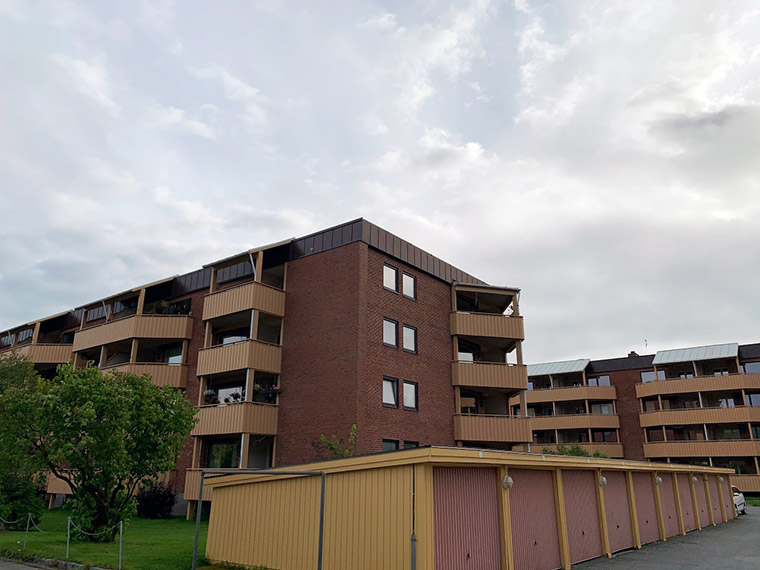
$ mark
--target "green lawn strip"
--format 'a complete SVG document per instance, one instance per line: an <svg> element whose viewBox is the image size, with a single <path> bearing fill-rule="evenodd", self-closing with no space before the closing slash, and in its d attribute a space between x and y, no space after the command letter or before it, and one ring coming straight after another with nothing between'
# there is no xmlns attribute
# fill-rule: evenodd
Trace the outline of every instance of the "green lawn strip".
<svg viewBox="0 0 760 570"><path fill-rule="evenodd" d="M747 505L752 506L760 506L760 496L749 496L745 495L745 501Z"/></svg>
<svg viewBox="0 0 760 570"><path fill-rule="evenodd" d="M195 522L179 518L152 520L135 518L124 526L122 567L126 569L164 570L182 570L191 567ZM67 512L59 509L45 513L38 524L42 530L53 530L48 535L30 531L26 551L22 552L24 537L24 531L0 532L0 551L9 551L19 555L36 556L64 560L66 555L66 524ZM119 544L118 537L115 542L107 544L87 542L71 539L69 561L100 567L118 567ZM200 559L204 556L207 531L207 523L202 523L198 550Z"/></svg>

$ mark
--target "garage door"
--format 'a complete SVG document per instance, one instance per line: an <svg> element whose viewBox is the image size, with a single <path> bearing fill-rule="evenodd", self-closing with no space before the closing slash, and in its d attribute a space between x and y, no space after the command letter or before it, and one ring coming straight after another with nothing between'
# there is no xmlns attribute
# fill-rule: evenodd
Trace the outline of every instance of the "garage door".
<svg viewBox="0 0 760 570"><path fill-rule="evenodd" d="M551 471L510 469L509 473L514 481L510 494L510 505L513 541L513 547L515 567L521 570L545 570L557 568L561 566L554 497L553 478Z"/></svg>
<svg viewBox="0 0 760 570"><path fill-rule="evenodd" d="M605 508L611 552L623 550L634 546L626 479L625 474L617 472L604 472L608 482L604 488Z"/></svg>
<svg viewBox="0 0 760 570"><path fill-rule="evenodd" d="M595 472L588 470L562 470L562 476L567 522L569 551L571 564L602 556L602 548L596 490L596 479Z"/></svg>

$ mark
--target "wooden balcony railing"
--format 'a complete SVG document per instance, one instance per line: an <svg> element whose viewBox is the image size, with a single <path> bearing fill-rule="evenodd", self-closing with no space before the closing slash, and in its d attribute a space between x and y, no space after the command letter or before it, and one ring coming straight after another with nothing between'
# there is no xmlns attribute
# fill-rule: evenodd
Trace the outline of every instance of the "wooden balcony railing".
<svg viewBox="0 0 760 570"><path fill-rule="evenodd" d="M760 456L760 440L711 440L709 441L673 441L644 443L644 454L646 458L687 457L735 457Z"/></svg>
<svg viewBox="0 0 760 570"><path fill-rule="evenodd" d="M454 361L452 365L452 386L483 387L516 390L527 390L528 385L527 370L526 365L514 365L503 363Z"/></svg>
<svg viewBox="0 0 760 570"><path fill-rule="evenodd" d="M578 386L576 387L562 387L558 388L534 390L528 391L526 396L527 404L584 400L598 400L609 401L616 400L616 390L614 386Z"/></svg>
<svg viewBox="0 0 760 570"><path fill-rule="evenodd" d="M235 403L201 407L198 412L198 422L190 435L199 436L245 433L263 435L277 435L277 427L278 409L277 405L248 402Z"/></svg>
<svg viewBox="0 0 760 570"><path fill-rule="evenodd" d="M133 315L125 318L108 322L76 332L74 339L73 351L78 351L133 338L172 339L191 339L192 333L193 317L182 315Z"/></svg>
<svg viewBox="0 0 760 570"><path fill-rule="evenodd" d="M187 384L188 368L186 365L177 365L161 363L126 363L106 368L109 370L133 374L142 375L146 374L150 375L153 383L158 386L169 386L175 388L186 388Z"/></svg>
<svg viewBox="0 0 760 570"><path fill-rule="evenodd" d="M197 375L202 376L249 368L254 368L258 370L279 374L281 367L281 346L254 340L247 340L242 342L205 348L200 350L198 354Z"/></svg>
<svg viewBox="0 0 760 570"><path fill-rule="evenodd" d="M69 363L73 357L72 344L51 344L38 343L34 344L26 344L16 348L17 354L24 356L31 362L37 364L62 364ZM11 353L9 348L7 353Z"/></svg>
<svg viewBox="0 0 760 570"><path fill-rule="evenodd" d="M518 340L524 340L524 333L523 320L521 316L508 316L497 314L482 313L452 312L450 317L451 335L460 335L477 336Z"/></svg>
<svg viewBox="0 0 760 570"><path fill-rule="evenodd" d="M563 429L615 429L620 427L619 415L613 414L574 414L572 415L538 416L530 418L532 429L536 431L540 430Z"/></svg>
<svg viewBox="0 0 760 570"><path fill-rule="evenodd" d="M670 379L637 384L635 388L637 398L642 398L660 395L717 391L726 391L746 389L760 389L760 372L750 374L734 374L722 376L707 376L683 379Z"/></svg>
<svg viewBox="0 0 760 570"><path fill-rule="evenodd" d="M528 443L532 441L532 436L530 419L505 416L480 414L476 415L470 415L456 414L454 418L454 424L455 440L460 441L485 442Z"/></svg>
<svg viewBox="0 0 760 570"><path fill-rule="evenodd" d="M741 406L730 408L696 408L663 410L640 413L640 423L642 427L649 427L667 425L707 424L722 423L737 423L760 422L760 407Z"/></svg>
<svg viewBox="0 0 760 570"><path fill-rule="evenodd" d="M203 319L207 320L242 311L256 309L277 316L284 316L285 306L285 291L257 282L251 282L245 284L211 293L205 297L203 312Z"/></svg>

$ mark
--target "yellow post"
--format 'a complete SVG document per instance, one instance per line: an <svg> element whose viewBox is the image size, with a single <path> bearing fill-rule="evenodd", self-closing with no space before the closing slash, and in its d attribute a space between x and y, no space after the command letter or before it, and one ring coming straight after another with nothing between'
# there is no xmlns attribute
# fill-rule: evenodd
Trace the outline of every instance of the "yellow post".
<svg viewBox="0 0 760 570"><path fill-rule="evenodd" d="M658 523L660 539L664 541L666 540L666 533L663 514L661 502L660 491L659 485L657 483L658 472L653 472L651 476L654 493Z"/></svg>
<svg viewBox="0 0 760 570"><path fill-rule="evenodd" d="M600 527L603 552L610 558L612 557L610 544L605 505L604 490L600 482L602 475L601 469L595 469L595 484Z"/></svg>
<svg viewBox="0 0 760 570"><path fill-rule="evenodd" d="M716 476L716 481L718 489L718 495L719 499L722 522L726 522L728 520L725 506L724 495L722 487L720 480L721 476Z"/></svg>
<svg viewBox="0 0 760 570"><path fill-rule="evenodd" d="M639 528L633 481L633 472L629 471L626 471L626 481L628 492L628 498L629 508L633 538L635 548L640 549L641 547L640 529Z"/></svg>
<svg viewBox="0 0 760 570"><path fill-rule="evenodd" d="M683 514L676 472L672 472L673 490L675 495L676 509L679 528L680 535L686 535L685 526L683 518Z"/></svg>
<svg viewBox="0 0 760 570"><path fill-rule="evenodd" d="M696 489L694 481L694 476L692 472L688 474L689 481L690 493L693 506L693 510L695 518L695 522L697 529L701 530L702 527L699 515L699 507L696 494Z"/></svg>
<svg viewBox="0 0 760 570"><path fill-rule="evenodd" d="M558 468L553 471L553 475L555 503L560 551L561 566L563 570L569 570L571 566L570 559L564 495L562 483L562 476L561 469Z"/></svg>
<svg viewBox="0 0 760 570"><path fill-rule="evenodd" d="M716 524L714 518L711 495L709 491L708 476L707 474L703 474L703 481L707 503L708 509L708 518L711 525L715 526Z"/></svg>
<svg viewBox="0 0 760 570"><path fill-rule="evenodd" d="M499 504L499 509L501 538L502 570L515 570L512 537L511 515L510 504L510 491L503 486L503 482L508 475L508 467L502 466L498 471L497 487L500 499Z"/></svg>
<svg viewBox="0 0 760 570"><path fill-rule="evenodd" d="M737 512L735 503L733 499L733 493L732 488L731 477L727 475L727 481L730 497L730 501L731 509L733 514L733 518L738 518L738 512Z"/></svg>

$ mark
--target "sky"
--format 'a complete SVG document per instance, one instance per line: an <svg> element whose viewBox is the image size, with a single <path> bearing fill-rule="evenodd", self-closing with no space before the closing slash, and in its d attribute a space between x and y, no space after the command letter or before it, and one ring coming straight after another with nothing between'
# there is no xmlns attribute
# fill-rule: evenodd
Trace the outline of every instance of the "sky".
<svg viewBox="0 0 760 570"><path fill-rule="evenodd" d="M0 1L0 331L246 250L363 217L491 284L520 287L526 334L524 357L530 363L579 358L597 359L723 342L760 343L760 37L760 5L755 1L432 1L167 1Z"/></svg>

